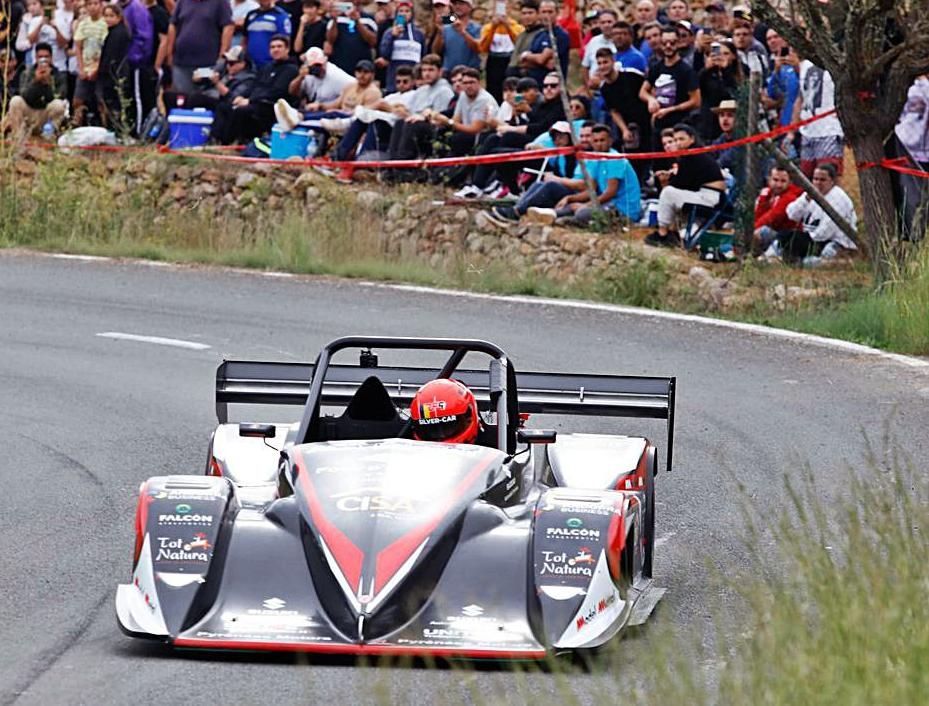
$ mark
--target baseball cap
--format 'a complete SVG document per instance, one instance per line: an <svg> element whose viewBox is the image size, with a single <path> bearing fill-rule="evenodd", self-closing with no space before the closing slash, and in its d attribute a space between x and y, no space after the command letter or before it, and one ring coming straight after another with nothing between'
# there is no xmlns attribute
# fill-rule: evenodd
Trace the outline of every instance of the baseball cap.
<svg viewBox="0 0 929 706"><path fill-rule="evenodd" d="M242 46L234 46L223 54L223 58L228 62L237 62L246 60L245 51Z"/></svg>
<svg viewBox="0 0 929 706"><path fill-rule="evenodd" d="M675 22L675 26L679 28L683 28L691 34L694 34L693 25L689 21L685 20L680 20Z"/></svg>
<svg viewBox="0 0 929 706"><path fill-rule="evenodd" d="M733 8L732 15L733 19L746 21L752 23L755 21L750 8L745 5L740 5Z"/></svg>
<svg viewBox="0 0 929 706"><path fill-rule="evenodd" d="M366 59L362 59L357 62L354 68L354 72L362 71L374 73L375 67L372 61Z"/></svg>
<svg viewBox="0 0 929 706"><path fill-rule="evenodd" d="M723 2L712 2L705 5L703 9L707 12L721 12L726 13L726 8Z"/></svg>
<svg viewBox="0 0 929 706"><path fill-rule="evenodd" d="M712 113L731 112L737 112L738 105L736 100L729 99L723 100L715 107L711 108Z"/></svg>
<svg viewBox="0 0 929 706"><path fill-rule="evenodd" d="M550 127L549 132L557 132L565 134L571 134L571 127L567 121L557 121Z"/></svg>
<svg viewBox="0 0 929 706"><path fill-rule="evenodd" d="M318 47L313 47L303 54L303 58L306 63L311 66L314 65L324 65L328 60L323 50Z"/></svg>
<svg viewBox="0 0 929 706"><path fill-rule="evenodd" d="M450 0L433 0L433 5L443 6L447 6L450 4Z"/></svg>

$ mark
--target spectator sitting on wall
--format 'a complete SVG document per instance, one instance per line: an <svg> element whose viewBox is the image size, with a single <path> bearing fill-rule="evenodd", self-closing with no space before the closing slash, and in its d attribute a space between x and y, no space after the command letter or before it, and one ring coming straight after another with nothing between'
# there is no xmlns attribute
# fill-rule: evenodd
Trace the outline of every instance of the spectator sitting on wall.
<svg viewBox="0 0 929 706"><path fill-rule="evenodd" d="M681 240L678 232L671 230L672 225L676 222L683 207L688 204L717 207L726 190L726 182L719 166L715 159L709 154L692 154L678 158L666 175L656 172L661 182L667 181L659 194L658 213L658 229L645 237L645 244L659 247L677 247L681 245ZM697 146L696 132L690 125L679 124L673 127L676 149L682 151Z"/></svg>
<svg viewBox="0 0 929 706"><path fill-rule="evenodd" d="M288 89L290 96L300 99L307 104L326 104L337 100L345 88L356 83L355 78L336 65L330 62L323 50L313 46L303 56L303 62L298 70L298 74L291 82ZM278 122L283 124L284 120L278 115Z"/></svg>
<svg viewBox="0 0 929 706"><path fill-rule="evenodd" d="M824 261L848 254L857 249L855 242L828 216L821 206L805 193L787 205L786 214L788 218L801 224L801 228L779 232L776 240L768 249L763 257L769 261L781 257L789 262L801 261L804 266L816 267ZM814 170L812 182L817 191L823 195L836 212L854 228L857 222L853 203L847 193L837 185L837 171L832 164L822 164Z"/></svg>
<svg viewBox="0 0 929 706"><path fill-rule="evenodd" d="M787 216L786 208L802 194L801 188L791 182L788 172L778 165L773 165L769 172L767 184L760 192L755 204L754 213L753 248L757 252L764 252L776 238L778 232L799 230L801 225Z"/></svg>
<svg viewBox="0 0 929 706"><path fill-rule="evenodd" d="M299 71L289 57L290 41L287 35L277 35L270 41L270 50L273 62L261 68L256 74L254 88L249 96L239 96L229 104L218 104L211 132L211 137L222 144L245 143L268 132L275 123L275 102L288 96L288 87Z"/></svg>
<svg viewBox="0 0 929 706"><path fill-rule="evenodd" d="M441 58L433 54L424 56L419 68L421 85L414 91L407 105L395 106L393 112L402 119L394 123L389 146L390 159L396 160L421 158L431 154L435 129L429 118L433 113L440 113L446 110L454 96L452 88L446 80L441 77ZM397 170L392 170L387 173L393 174Z"/></svg>
<svg viewBox="0 0 929 706"><path fill-rule="evenodd" d="M255 74L251 68L249 59L242 46L234 46L223 55L224 65L222 72L214 70L210 81L217 95L204 92L198 93L188 98L185 104L186 108L195 108L199 107L215 110L218 104L223 103L230 105L239 97L247 97L253 92L255 81Z"/></svg>
<svg viewBox="0 0 929 706"><path fill-rule="evenodd" d="M641 194L639 182L634 170L626 158L606 160L589 160L586 165L590 175L596 186L597 198L600 208L609 213L615 213L625 219L635 222L641 217ZM562 198L555 206L559 224L588 226L596 210L590 203L590 193L585 189ZM612 132L608 126L600 124L593 126L590 140L593 151L611 154L618 154L612 147Z"/></svg>
<svg viewBox="0 0 929 706"><path fill-rule="evenodd" d="M470 67L460 71L460 83L462 92L458 99L453 116L451 118L441 113L432 113L429 118L437 127L445 129L447 140L448 151L451 156L463 156L473 153L477 138L489 125L499 107L491 95L481 87L479 70Z"/></svg>
<svg viewBox="0 0 929 706"><path fill-rule="evenodd" d="M644 184L645 197L650 198L656 198L663 187L667 185L674 162L674 158L658 158L651 161L651 173ZM673 128L665 128L659 135L662 151L670 153L676 151L676 145Z"/></svg>
<svg viewBox="0 0 929 706"><path fill-rule="evenodd" d="M10 131L18 140L30 133L37 131L49 121L56 129L67 115L66 92L67 88L65 75L57 70L52 63L52 49L48 44L40 43L35 48L36 61L34 65L23 72L20 78L19 95L14 95L9 102L9 109L4 117L0 133L5 134Z"/></svg>
<svg viewBox="0 0 929 706"><path fill-rule="evenodd" d="M504 224L519 221L520 217L531 212L534 219L544 223L553 223L557 215L553 207L563 198L586 188L578 161L574 155L562 155L550 160L554 165L554 169L543 172L535 183L531 184L514 206L496 206L491 208L491 217ZM553 125L549 132L527 145L527 149L545 149L555 147L567 147L572 145L567 121L559 121ZM580 148L586 150L590 148L590 140L594 123L588 120L581 129L578 141Z"/></svg>

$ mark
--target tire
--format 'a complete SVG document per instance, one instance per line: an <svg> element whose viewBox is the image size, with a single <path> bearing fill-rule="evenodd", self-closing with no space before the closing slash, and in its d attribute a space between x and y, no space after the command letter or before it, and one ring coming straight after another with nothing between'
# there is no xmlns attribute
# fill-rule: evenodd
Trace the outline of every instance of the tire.
<svg viewBox="0 0 929 706"><path fill-rule="evenodd" d="M655 532L655 477L657 469L657 449L650 449L649 470L646 477L645 492L646 497L645 504L644 531L644 539L645 543L643 563L643 575L649 579L653 576L653 567Z"/></svg>

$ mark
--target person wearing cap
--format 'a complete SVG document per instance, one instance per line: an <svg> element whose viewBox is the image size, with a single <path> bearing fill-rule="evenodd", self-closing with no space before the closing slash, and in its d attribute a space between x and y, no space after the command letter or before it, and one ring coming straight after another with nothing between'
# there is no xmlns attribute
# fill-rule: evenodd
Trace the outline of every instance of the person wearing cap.
<svg viewBox="0 0 929 706"><path fill-rule="evenodd" d="M737 51L732 41L712 42L710 50L705 59L705 65L698 77L701 97L700 116L700 135L706 141L712 141L721 133L714 110L722 101L734 98L745 79L742 65L738 58Z"/></svg>
<svg viewBox="0 0 929 706"><path fill-rule="evenodd" d="M275 122L276 102L288 96L288 88L292 80L297 76L298 68L290 59L290 36L282 34L272 37L269 46L272 62L262 67L257 71L253 88L249 96L238 96L229 103L221 103L217 105L211 132L211 137L222 144L243 144L270 131Z"/></svg>
<svg viewBox="0 0 929 706"><path fill-rule="evenodd" d="M377 25L373 16L362 11L363 0L336 0L330 3L330 18L327 28L327 41L332 48L328 58L332 63L347 72L354 71L359 61L373 59L372 49L377 47ZM345 9L350 5L352 9Z"/></svg>
<svg viewBox="0 0 929 706"><path fill-rule="evenodd" d="M236 98L241 97L247 98L253 91L255 79L255 74L251 69L248 57L242 46L235 46L223 54L222 72L214 70L211 77L212 91L198 93L188 97L184 106L189 109L204 108L215 111L217 104L224 103L231 105Z"/></svg>
<svg viewBox="0 0 929 706"><path fill-rule="evenodd" d="M562 198L585 188L585 182L574 153L546 159L544 163L545 170L536 170L539 176L518 199L515 205L494 206L490 210L491 218L504 224L516 222L530 211L541 220L547 219L540 211L551 210L550 216L554 216L554 207ZM569 147L572 143L570 133L571 127L567 121L558 121L545 133L528 144L525 149L538 150ZM588 128L586 132L589 141L590 128L595 123L587 121ZM589 148L589 144L580 145L583 150Z"/></svg>
<svg viewBox="0 0 929 706"><path fill-rule="evenodd" d="M441 31L436 38L432 51L443 56L443 70L447 72L459 65L480 69L481 64L478 40L480 36L481 26L471 19L471 15L473 4L471 0L452 0L451 7L452 13L443 18Z"/></svg>
<svg viewBox="0 0 929 706"><path fill-rule="evenodd" d="M302 54L315 47L322 50L325 46L326 36L326 23L322 15L321 0L302 0L302 13L299 20L294 42L294 54Z"/></svg>
<svg viewBox="0 0 929 706"><path fill-rule="evenodd" d="M318 122L315 126L328 133L344 133L351 123L351 117L356 107L361 106L372 108L381 100L382 95L374 80L375 67L372 61L364 59L357 62L355 69L355 81L346 85L335 100L327 102L316 101L306 104L306 112L300 115L298 111L289 109L282 103L278 103L277 117L283 128L292 129L298 123L303 121Z"/></svg>
<svg viewBox="0 0 929 706"><path fill-rule="evenodd" d="M308 103L329 103L338 99L344 89L348 86L355 83L355 78L330 62L322 49L317 47L312 47L302 55L303 62L298 71L298 74L289 85L289 94Z"/></svg>
<svg viewBox="0 0 929 706"><path fill-rule="evenodd" d="M272 62L269 47L271 37L277 35L291 35L292 28L290 16L288 12L276 6L274 0L258 0L259 6L247 14L244 25L244 34L241 45L248 53L254 65L258 69Z"/></svg>
<svg viewBox="0 0 929 706"><path fill-rule="evenodd" d="M704 5L704 31L710 39L715 34L729 35L731 31L731 18L725 3L715 0Z"/></svg>
<svg viewBox="0 0 929 706"><path fill-rule="evenodd" d="M770 69L768 53L763 44L754 37L754 18L749 8L745 6L738 6L733 9L732 22L732 40L738 51L740 61L748 67L749 72L760 72L765 79L769 73Z"/></svg>
<svg viewBox="0 0 929 706"><path fill-rule="evenodd" d="M678 51L683 61L691 66L695 71L699 72L703 65L703 55L695 51L695 29L691 22L685 19L676 22L674 26L678 37Z"/></svg>
<svg viewBox="0 0 929 706"><path fill-rule="evenodd" d="M609 213L615 213L623 218L636 223L641 215L641 190L637 175L628 160L622 157L606 160L588 160L585 164L588 172L596 187L597 200L599 208ZM596 209L590 203L590 194L586 188L561 198L554 208L559 219L556 223L587 226L592 219ZM592 128L590 142L593 151L613 155L619 155L612 147L612 132L607 125L597 124Z"/></svg>
<svg viewBox="0 0 929 706"><path fill-rule="evenodd" d="M489 22L482 27L478 43L480 53L487 56L485 64L486 88L491 95L500 103L503 99L502 85L514 51L516 39L523 33L525 28L519 23L505 14L494 14Z"/></svg>
<svg viewBox="0 0 929 706"><path fill-rule="evenodd" d="M411 67L419 63L423 55L425 40L424 34L414 23L414 12L411 0L401 0L397 3L396 12L393 24L384 34L379 46L379 60L386 60L386 92L391 93L396 90L396 84L394 79L398 67L403 66Z"/></svg>
<svg viewBox="0 0 929 706"><path fill-rule="evenodd" d="M712 153L727 179L727 184L735 184L741 187L745 179L745 147L741 146L722 148L718 152ZM738 107L737 101L733 99L725 99L711 110L718 123L719 135L710 143L714 146L721 146L736 140L735 130ZM760 178L755 180L760 184ZM761 176L760 169L757 177Z"/></svg>

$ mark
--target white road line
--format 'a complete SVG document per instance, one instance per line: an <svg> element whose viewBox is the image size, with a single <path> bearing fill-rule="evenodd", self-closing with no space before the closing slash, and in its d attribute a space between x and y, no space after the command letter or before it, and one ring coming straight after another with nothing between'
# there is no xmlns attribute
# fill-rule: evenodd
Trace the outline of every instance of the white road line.
<svg viewBox="0 0 929 706"><path fill-rule="evenodd" d="M929 360L891 352L842 340L765 326L700 316L619 305L576 300L510 295L499 295L421 286L368 281L334 277L326 277L331 280L339 280L348 284L415 293L510 303L542 305L566 308L591 310L704 325L730 329L763 336L793 340L798 342L886 360L909 367L929 370ZM229 271L260 276L285 276L291 273L280 273L264 272L242 268L217 268ZM58 254L32 253L34 255L76 259L99 260L108 260L113 258L100 258L92 256L75 256ZM127 258L123 262L133 262L145 265L146 260ZM291 275L295 278L314 279L312 275ZM178 269L185 267L178 264Z"/></svg>
<svg viewBox="0 0 929 706"><path fill-rule="evenodd" d="M160 337L139 335L119 332L102 332L96 334L97 337L154 344L196 350L203 350L210 349L211 345L177 339Z"/></svg>
<svg viewBox="0 0 929 706"><path fill-rule="evenodd" d="M61 253L54 254L48 256L59 259L83 261L93 262L100 261L108 261L112 258L103 256L81 255Z"/></svg>

